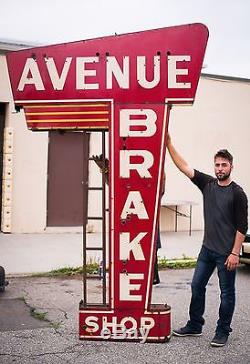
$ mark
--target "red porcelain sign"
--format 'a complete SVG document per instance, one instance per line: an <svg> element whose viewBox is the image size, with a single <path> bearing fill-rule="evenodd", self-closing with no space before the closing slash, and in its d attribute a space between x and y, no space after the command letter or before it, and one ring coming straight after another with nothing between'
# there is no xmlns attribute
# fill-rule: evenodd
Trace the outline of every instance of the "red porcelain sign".
<svg viewBox="0 0 250 364"><path fill-rule="evenodd" d="M171 106L175 104L193 104L202 66L208 35L208 29L200 23L121 35L30 49L8 54L7 59L12 89L15 103L24 107L28 127L33 130L68 129L109 129L110 141L110 185L109 300L108 307L80 307L79 334L82 339L108 339L154 341L166 341L170 336L170 306L161 304L151 305L151 298L156 239L158 231L159 209L166 144L166 136Z"/></svg>

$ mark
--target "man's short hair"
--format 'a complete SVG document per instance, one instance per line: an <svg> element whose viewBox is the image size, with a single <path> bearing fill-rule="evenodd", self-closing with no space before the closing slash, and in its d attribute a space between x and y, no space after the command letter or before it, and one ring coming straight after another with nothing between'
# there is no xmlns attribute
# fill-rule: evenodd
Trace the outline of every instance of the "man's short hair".
<svg viewBox="0 0 250 364"><path fill-rule="evenodd" d="M215 154L214 159L214 160L219 157L226 159L230 162L231 165L233 162L233 157L230 152L226 149L222 149L220 150Z"/></svg>

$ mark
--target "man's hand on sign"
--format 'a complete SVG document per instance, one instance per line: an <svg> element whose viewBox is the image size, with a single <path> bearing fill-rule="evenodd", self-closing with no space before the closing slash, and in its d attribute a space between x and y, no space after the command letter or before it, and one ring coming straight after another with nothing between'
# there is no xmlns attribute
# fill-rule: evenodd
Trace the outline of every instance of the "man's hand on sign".
<svg viewBox="0 0 250 364"><path fill-rule="evenodd" d="M102 154L98 155L92 155L92 157L95 162L99 168L101 173L105 175L105 180L108 185L109 179L108 181L109 167L109 160L106 158L104 159Z"/></svg>
<svg viewBox="0 0 250 364"><path fill-rule="evenodd" d="M93 160L94 160L100 169L101 173L105 173L104 174L108 173L109 169L109 162L107 158L106 157L104 161L102 154L101 155L97 156L99 155L92 155Z"/></svg>

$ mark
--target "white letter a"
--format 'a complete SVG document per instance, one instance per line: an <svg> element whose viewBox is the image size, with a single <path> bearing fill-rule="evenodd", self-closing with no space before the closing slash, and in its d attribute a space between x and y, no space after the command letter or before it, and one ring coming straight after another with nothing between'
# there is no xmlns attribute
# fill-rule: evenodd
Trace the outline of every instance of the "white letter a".
<svg viewBox="0 0 250 364"><path fill-rule="evenodd" d="M147 219L149 218L146 210L144 205L142 197L139 191L130 191L129 193L123 209L122 212L121 217L122 219L126 219L127 215L132 214L137 214L139 219Z"/></svg>
<svg viewBox="0 0 250 364"><path fill-rule="evenodd" d="M32 58L28 58L26 61L21 78L19 82L18 89L19 91L23 91L24 87L29 84L32 85L32 84L35 86L36 90L45 90L41 76L36 61ZM30 74L31 76L28 75Z"/></svg>

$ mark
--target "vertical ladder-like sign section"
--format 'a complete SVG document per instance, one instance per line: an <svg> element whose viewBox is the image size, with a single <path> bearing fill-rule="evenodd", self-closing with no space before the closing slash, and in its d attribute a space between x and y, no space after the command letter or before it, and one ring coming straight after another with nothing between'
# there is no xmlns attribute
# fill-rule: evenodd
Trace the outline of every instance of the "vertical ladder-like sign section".
<svg viewBox="0 0 250 364"><path fill-rule="evenodd" d="M89 180L89 175L87 176L85 181L83 181L83 187L88 198L90 200L89 192L92 192L92 198L101 200L101 216L90 216L88 213L88 206L84 206L84 216L86 216L86 224L83 224L83 298L79 305L83 308L96 306L97 302L93 303L93 302L88 291L88 274L86 270L88 262L88 253L93 251L100 252L99 263L102 267L101 271L98 272L102 290L101 295L101 302L99 302L99 307L108 307L107 286L107 279L106 268L110 260L107 260L107 252L108 244L106 226L107 225L106 216L108 208L106 198L106 181L107 175L102 172L101 185L96 187L91 187ZM101 241L98 241L98 246L91 246L88 244L87 233L87 224L94 221L93 220L101 220ZM108 131L103 130L97 134L101 134L101 162L103 166L105 165L106 153L106 139L105 135ZM85 163L95 163L93 156L86 159Z"/></svg>

